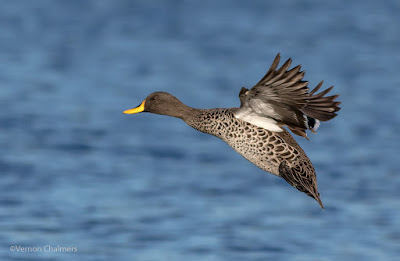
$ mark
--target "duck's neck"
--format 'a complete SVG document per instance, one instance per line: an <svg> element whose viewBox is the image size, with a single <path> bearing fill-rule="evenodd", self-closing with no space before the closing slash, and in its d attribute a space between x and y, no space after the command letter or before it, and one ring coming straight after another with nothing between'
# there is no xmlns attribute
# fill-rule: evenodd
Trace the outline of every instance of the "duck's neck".
<svg viewBox="0 0 400 261"><path fill-rule="evenodd" d="M173 105L173 106L166 110L164 110L162 114L165 115L173 117L179 118L185 121L185 122L193 118L196 113L198 110L186 105L180 101L179 102Z"/></svg>

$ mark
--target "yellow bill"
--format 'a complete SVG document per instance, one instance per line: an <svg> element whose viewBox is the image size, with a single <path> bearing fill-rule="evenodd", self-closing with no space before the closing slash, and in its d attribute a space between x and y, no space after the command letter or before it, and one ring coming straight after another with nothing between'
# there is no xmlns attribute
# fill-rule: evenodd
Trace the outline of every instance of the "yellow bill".
<svg viewBox="0 0 400 261"><path fill-rule="evenodd" d="M132 109L126 110L122 113L126 114L132 114L139 113L144 111L145 104L145 100L144 100L141 105L137 107Z"/></svg>

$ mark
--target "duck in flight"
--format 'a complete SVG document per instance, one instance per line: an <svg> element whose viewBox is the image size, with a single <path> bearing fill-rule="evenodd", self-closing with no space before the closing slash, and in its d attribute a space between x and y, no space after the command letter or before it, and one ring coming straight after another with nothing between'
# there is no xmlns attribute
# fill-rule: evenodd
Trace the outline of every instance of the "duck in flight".
<svg viewBox="0 0 400 261"><path fill-rule="evenodd" d="M142 112L147 112L180 118L190 126L202 132L210 134L220 138L246 159L262 169L286 180L289 184L313 198L323 207L318 190L315 170L311 162L305 153L295 140L284 127L286 127L293 133L308 139L306 130L316 133L321 121L327 121L335 117L341 103L334 100L340 95L325 96L332 90L333 86L317 94L323 83L322 81L310 92L307 86L308 82L302 80L305 73L299 65L289 70L292 60L288 59L278 70L280 58L279 53L264 77L250 90L243 87L239 93L240 107L233 108L195 109L184 104L174 96L165 92L155 92L149 95L138 107L124 111L125 114L132 114Z"/></svg>

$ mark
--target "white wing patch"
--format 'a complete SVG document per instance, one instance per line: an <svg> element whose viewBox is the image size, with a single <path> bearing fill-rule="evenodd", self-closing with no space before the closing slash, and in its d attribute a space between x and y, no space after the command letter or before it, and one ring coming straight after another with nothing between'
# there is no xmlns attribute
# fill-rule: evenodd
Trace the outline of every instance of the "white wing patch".
<svg viewBox="0 0 400 261"><path fill-rule="evenodd" d="M283 130L277 123L276 121L271 118L258 116L258 115L250 110L244 111L246 112L240 111L233 115L237 118L254 125L268 130L274 132L282 132Z"/></svg>
<svg viewBox="0 0 400 261"><path fill-rule="evenodd" d="M316 124L315 122L314 128L311 129L314 131L316 131L318 129L320 125L320 121L316 119Z"/></svg>

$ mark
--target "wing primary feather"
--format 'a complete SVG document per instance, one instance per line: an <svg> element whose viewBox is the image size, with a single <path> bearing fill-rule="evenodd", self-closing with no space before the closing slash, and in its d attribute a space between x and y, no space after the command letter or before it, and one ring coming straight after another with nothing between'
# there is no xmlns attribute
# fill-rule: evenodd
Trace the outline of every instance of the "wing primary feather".
<svg viewBox="0 0 400 261"><path fill-rule="evenodd" d="M296 89L301 89L305 87L307 87L308 83L308 81L301 81L292 85L294 86L291 88ZM305 90L308 91L308 90L309 89Z"/></svg>
<svg viewBox="0 0 400 261"><path fill-rule="evenodd" d="M265 85L271 85L273 86L278 85L280 84L275 83L283 78L284 78L285 73L290 66L292 61L291 59L288 59L282 66L279 70L275 72L273 77L268 80L266 80L262 83Z"/></svg>
<svg viewBox="0 0 400 261"><path fill-rule="evenodd" d="M295 67L294 68L289 71L288 71L285 73L283 78L287 81L284 82L286 82L292 79L292 77L293 77L301 70L301 66L300 65Z"/></svg>
<svg viewBox="0 0 400 261"><path fill-rule="evenodd" d="M292 60L290 57L281 67L277 72L277 75L283 75L289 68L292 62Z"/></svg>
<svg viewBox="0 0 400 261"><path fill-rule="evenodd" d="M311 97L311 95L312 95L319 90L322 85L324 81L323 80L309 93Z"/></svg>
<svg viewBox="0 0 400 261"><path fill-rule="evenodd" d="M332 90L333 86L330 87L323 91L315 95L312 96L314 97L322 97L323 96Z"/></svg>
<svg viewBox="0 0 400 261"><path fill-rule="evenodd" d="M266 74L259 82L257 85L264 82L269 80L270 79L275 75L275 71L278 65L279 65L280 59L280 53L278 53L278 54L275 58L270 68Z"/></svg>

